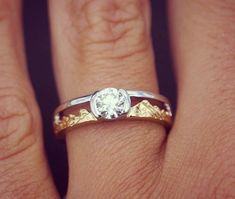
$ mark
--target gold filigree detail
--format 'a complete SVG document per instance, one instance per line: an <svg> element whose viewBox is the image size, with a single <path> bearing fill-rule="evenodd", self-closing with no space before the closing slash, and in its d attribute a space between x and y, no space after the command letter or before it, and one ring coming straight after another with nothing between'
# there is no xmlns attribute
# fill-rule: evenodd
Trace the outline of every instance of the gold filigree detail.
<svg viewBox="0 0 235 199"><path fill-rule="evenodd" d="M132 107L131 108L127 115L127 118L147 118L165 122L165 123L170 124L172 121L172 115L170 109L166 107L166 109L161 109L157 106L152 105L148 100L144 100ZM83 123L92 121L96 121L98 120L92 113L85 109L81 109L78 115L68 114L70 115L60 117L59 115L56 115L54 119L54 128L56 133L58 133L68 128L74 127L76 125Z"/></svg>
<svg viewBox="0 0 235 199"><path fill-rule="evenodd" d="M135 117L148 118L159 119L157 120L168 121L170 118L171 120L171 112L163 109L162 110L157 106L153 106L148 100L144 100L142 101L131 108L127 116L128 117Z"/></svg>
<svg viewBox="0 0 235 199"><path fill-rule="evenodd" d="M62 118L59 118L59 115L55 116L54 125L55 132L57 133L67 128L75 126L75 125L91 121L97 121L96 117L91 113L89 112L85 109L81 109L78 116L71 114L67 116L63 116Z"/></svg>

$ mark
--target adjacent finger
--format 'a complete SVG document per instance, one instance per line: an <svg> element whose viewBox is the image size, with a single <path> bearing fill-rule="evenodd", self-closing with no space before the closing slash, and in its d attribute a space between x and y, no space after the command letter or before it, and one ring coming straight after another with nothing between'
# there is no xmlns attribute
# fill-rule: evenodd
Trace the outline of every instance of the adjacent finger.
<svg viewBox="0 0 235 199"><path fill-rule="evenodd" d="M173 175L178 179L172 183L178 184L178 180L182 183L182 187L176 187L178 193L185 190L184 184L189 184L188 180L197 177L195 184L191 183L190 186L203 183L201 187L214 184L206 191L208 195L200 195L200 198L211 198L210 194L214 194L216 186L221 191L226 190L227 196L234 191L233 186L228 185L231 178L225 176L232 176L235 170L234 167L235 162L234 155L235 136L234 132L235 104L235 36L235 1L231 0L219 1L221 0L210 0L206 1L200 0L191 1L185 0L170 0L169 14L174 56L176 63L176 69L178 85L178 108L175 127L168 140L168 155L169 159L174 160L174 164L171 161L171 165L179 165L176 167L172 166L171 171L167 170L165 175L172 176L176 171L179 175ZM178 178L180 174L184 178ZM190 173L186 171L190 168Z"/></svg>
<svg viewBox="0 0 235 199"><path fill-rule="evenodd" d="M2 199L9 198L58 198L50 174L44 154L43 149L41 128L39 112L36 104L29 80L27 76L22 37L20 3L20 1L8 0L0 0L0 38L1 42L0 49L0 195Z"/></svg>
<svg viewBox="0 0 235 199"><path fill-rule="evenodd" d="M158 92L158 87L155 72L154 61L150 36L150 12L148 1L140 0L114 1L108 0L95 1L91 0L67 1L63 0L55 1L50 0L50 13L53 43L55 72L61 101L88 94L106 87L113 87ZM165 138L165 131L162 126L149 122L133 122L102 123L98 125L85 126L67 133L67 142L69 157L69 186L68 197L75 198L112 198L118 195L122 198L129 198L139 194L144 197L152 192L156 183L156 177L159 173L159 165L162 158L160 154L162 145Z"/></svg>

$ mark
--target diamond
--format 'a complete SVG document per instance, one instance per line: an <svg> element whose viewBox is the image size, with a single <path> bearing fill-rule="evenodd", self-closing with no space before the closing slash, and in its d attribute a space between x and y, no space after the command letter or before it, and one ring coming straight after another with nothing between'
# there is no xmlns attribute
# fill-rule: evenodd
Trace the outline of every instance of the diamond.
<svg viewBox="0 0 235 199"><path fill-rule="evenodd" d="M131 105L131 101L129 96L127 92L126 91L122 89L111 88L107 88L97 92L92 96L90 104L91 110L96 117L99 118L108 119L108 120L117 118L126 113L130 110Z"/></svg>

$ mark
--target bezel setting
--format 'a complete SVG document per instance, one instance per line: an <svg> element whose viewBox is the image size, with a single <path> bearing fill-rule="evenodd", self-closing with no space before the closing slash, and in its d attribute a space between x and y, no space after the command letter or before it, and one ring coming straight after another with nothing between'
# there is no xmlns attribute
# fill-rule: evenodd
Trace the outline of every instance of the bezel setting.
<svg viewBox="0 0 235 199"><path fill-rule="evenodd" d="M92 96L90 102L90 107L92 112L95 116L97 118L101 118L107 120L111 120L116 119L120 117L125 114L127 114L131 107L131 100L129 95L126 90L122 89L110 88L105 88L105 89L98 91L93 95Z"/></svg>

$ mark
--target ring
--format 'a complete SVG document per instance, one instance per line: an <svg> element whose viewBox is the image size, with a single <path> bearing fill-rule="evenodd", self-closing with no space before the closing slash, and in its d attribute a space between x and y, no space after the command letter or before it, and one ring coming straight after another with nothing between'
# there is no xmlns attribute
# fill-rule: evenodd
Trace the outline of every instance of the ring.
<svg viewBox="0 0 235 199"><path fill-rule="evenodd" d="M161 95L145 91L136 91L113 88L106 88L99 91L97 91L93 94L73 99L62 104L55 110L54 119L54 130L56 135L63 135L65 131L79 126L83 124L90 123L108 121L114 121L122 119L148 120L150 121L157 122L168 128L172 125L172 114L169 102L167 98Z"/></svg>

